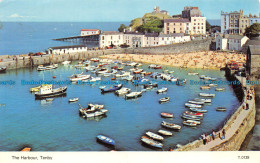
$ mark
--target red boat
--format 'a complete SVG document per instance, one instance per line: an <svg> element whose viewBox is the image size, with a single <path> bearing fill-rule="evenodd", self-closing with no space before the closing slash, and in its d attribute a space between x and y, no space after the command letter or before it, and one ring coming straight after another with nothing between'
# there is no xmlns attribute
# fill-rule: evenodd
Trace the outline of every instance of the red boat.
<svg viewBox="0 0 260 163"><path fill-rule="evenodd" d="M188 115L199 116L203 116L203 113L194 113L196 112L185 111L184 113Z"/></svg>
<svg viewBox="0 0 260 163"><path fill-rule="evenodd" d="M157 65L157 66L154 67L154 69L161 69L162 67Z"/></svg>
<svg viewBox="0 0 260 163"><path fill-rule="evenodd" d="M143 70L144 69L139 69L133 72L135 74L140 74Z"/></svg>
<svg viewBox="0 0 260 163"><path fill-rule="evenodd" d="M118 66L113 66L112 69L118 69Z"/></svg>
<svg viewBox="0 0 260 163"><path fill-rule="evenodd" d="M162 117L171 118L173 117L173 114L171 113L162 112L161 115Z"/></svg>

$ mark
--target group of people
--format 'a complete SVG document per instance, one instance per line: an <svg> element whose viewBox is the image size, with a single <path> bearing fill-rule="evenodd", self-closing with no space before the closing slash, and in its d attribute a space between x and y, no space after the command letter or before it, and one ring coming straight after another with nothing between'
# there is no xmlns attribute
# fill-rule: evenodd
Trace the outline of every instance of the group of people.
<svg viewBox="0 0 260 163"><path fill-rule="evenodd" d="M204 146L205 145L212 140L215 140L216 138L216 134L214 130L213 129L211 135L210 133L208 139L207 137L208 135L205 134L201 135L203 142ZM219 132L219 137L221 140L225 139L226 132L224 128L222 131L222 135L221 137L221 132Z"/></svg>

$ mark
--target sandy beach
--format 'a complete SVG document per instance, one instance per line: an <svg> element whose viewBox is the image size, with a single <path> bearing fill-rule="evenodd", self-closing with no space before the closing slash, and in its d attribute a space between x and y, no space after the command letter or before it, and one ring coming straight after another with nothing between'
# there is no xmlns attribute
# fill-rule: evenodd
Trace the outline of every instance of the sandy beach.
<svg viewBox="0 0 260 163"><path fill-rule="evenodd" d="M178 67L189 68L193 68L214 69L219 69L223 67L225 67L226 63L233 61L237 62L238 63L245 63L247 57L243 54L233 53L208 51L210 52L202 52L190 53L180 54L168 55L164 55L134 54L114 54L102 56L101 58L105 58L109 59L127 61L156 64L163 65Z"/></svg>

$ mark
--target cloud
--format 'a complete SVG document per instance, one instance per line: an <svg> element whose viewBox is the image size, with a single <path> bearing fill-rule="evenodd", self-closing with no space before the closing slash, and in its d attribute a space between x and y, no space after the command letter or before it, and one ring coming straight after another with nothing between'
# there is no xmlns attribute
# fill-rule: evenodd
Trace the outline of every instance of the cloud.
<svg viewBox="0 0 260 163"><path fill-rule="evenodd" d="M0 4L2 1L4 0L0 0Z"/></svg>
<svg viewBox="0 0 260 163"><path fill-rule="evenodd" d="M8 17L15 18L23 18L25 16L20 16L20 15L16 13L11 15ZM1 1L2 0L0 0L0 1Z"/></svg>

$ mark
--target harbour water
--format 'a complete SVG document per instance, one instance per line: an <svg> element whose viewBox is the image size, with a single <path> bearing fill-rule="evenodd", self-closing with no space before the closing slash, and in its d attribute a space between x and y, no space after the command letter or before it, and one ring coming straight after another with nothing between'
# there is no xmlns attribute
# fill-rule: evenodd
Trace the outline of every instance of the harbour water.
<svg viewBox="0 0 260 163"><path fill-rule="evenodd" d="M202 133L209 133L214 129L219 129L235 110L239 106L239 102L236 97L231 86L227 85L220 86L227 89L223 92L215 92L214 88L208 91L204 91L200 90L200 85L194 85L190 84L189 80L200 81L199 77L186 75L190 71L217 78L218 81L225 81L224 72L216 70L186 69L182 69L169 67L163 67L164 69L173 70L176 77L187 79L187 84L183 86L171 85L159 85L159 88L168 87L168 92L164 94L157 94L155 89L144 92L142 97L131 100L127 100L122 96L117 96L113 93L101 94L99 87L101 85L80 85L76 84L68 85L67 97L57 97L51 102L36 100L34 94L29 92L29 88L36 86L34 85L22 85L20 80L35 81L43 80L51 81L66 80L74 73L81 73L82 71L70 66L59 66L57 69L43 72L39 72L35 69L27 69L9 70L4 74L0 74L0 81L15 81L15 85L0 85L0 105L0 133L1 151L17 151L23 146L30 146L35 151L107 151L112 149L97 142L95 137L99 134L108 136L116 141L116 150L131 151L147 151L154 150L144 145L140 142L140 138L147 131L151 131L155 133L162 128L160 124L163 120L181 125L182 127L181 132L173 132L174 136L165 138L163 151L178 144L185 144L199 138ZM204 106L208 111L205 115L201 125L195 128L186 127L182 125L182 118L180 116L184 111L188 110L184 105L187 101L198 97L199 92L206 92L215 93L216 97L212 99L212 104ZM109 110L106 117L94 119L84 119L78 115L79 104L86 107L88 103L104 104L105 108ZM174 113L174 118L170 119L165 119L160 116L160 112L167 112ZM157 103L159 99L166 96L170 97L170 102L162 104ZM141 86L136 87L129 82L124 85L133 90L142 90ZM223 106L227 108L227 112L216 112L215 107ZM78 103L68 103L68 98L79 97ZM148 71L156 71L148 68L148 65L144 65L142 68ZM103 81L110 81L110 78L101 77ZM95 75L89 72L84 72L87 74ZM58 77L54 80L52 76ZM162 73L162 70L157 71ZM152 80L152 78L146 77Z"/></svg>

